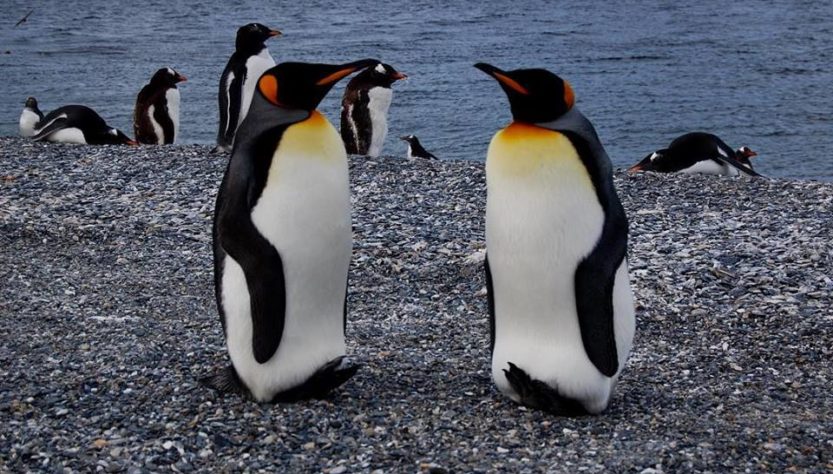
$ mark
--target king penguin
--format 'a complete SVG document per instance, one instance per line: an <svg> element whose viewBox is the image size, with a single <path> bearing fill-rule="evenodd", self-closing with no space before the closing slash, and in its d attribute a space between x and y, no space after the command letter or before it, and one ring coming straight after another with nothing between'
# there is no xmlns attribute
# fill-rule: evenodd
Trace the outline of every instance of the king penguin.
<svg viewBox="0 0 833 474"><path fill-rule="evenodd" d="M657 150L649 154L639 162L628 169L629 174L640 171L651 171L667 173L672 172L680 172L690 174L704 174L734 176L742 175L759 176L752 168L749 158L757 154L745 146L734 150L716 135L704 132L691 132L680 136L673 140L667 148Z"/></svg>
<svg viewBox="0 0 833 474"><path fill-rule="evenodd" d="M231 150L236 131L245 118L250 106L257 81L264 72L274 66L275 62L265 44L269 38L282 35L280 31L271 29L259 23L251 23L238 29L236 37L235 51L230 58L221 76L219 85L218 96L220 121L217 139L217 145L213 151L218 152L226 152Z"/></svg>
<svg viewBox="0 0 833 474"><path fill-rule="evenodd" d="M407 78L405 74L396 71L391 65L379 63L372 68L368 68L350 80L345 90L342 102L341 117L341 135L346 147L347 153L375 157L380 156L388 130L387 119L388 111L392 101L392 85L395 81Z"/></svg>
<svg viewBox="0 0 833 474"><path fill-rule="evenodd" d="M634 306L626 258L628 222L613 185L611 163L592 125L574 105L575 95L569 83L545 69L522 69L507 71L480 62L474 66L497 80L508 98L514 122L494 135L487 154L486 257L485 264L491 325L492 377L499 390L518 403L560 415L598 414L608 406L614 388L629 354L635 330Z"/></svg>
<svg viewBox="0 0 833 474"><path fill-rule="evenodd" d="M34 136L37 126L44 117L43 113L39 110L37 100L33 97L28 97L25 103L19 119L19 132L22 137L28 138Z"/></svg>
<svg viewBox="0 0 833 474"><path fill-rule="evenodd" d="M180 94L177 84L186 81L186 77L170 68L161 68L155 72L149 83L142 88L137 97L134 110L134 133L137 142L145 144L173 144L178 133L179 127Z"/></svg>
<svg viewBox="0 0 833 474"><path fill-rule="evenodd" d="M232 366L204 382L223 391L241 391L262 402L284 402L323 397L350 378L359 367L347 363L345 341L347 276L352 247L348 166L345 149L336 130L315 108L337 81L358 70L376 63L373 59L338 65L285 62L267 71L258 81L250 111L240 128L216 201L213 236L216 298Z"/></svg>

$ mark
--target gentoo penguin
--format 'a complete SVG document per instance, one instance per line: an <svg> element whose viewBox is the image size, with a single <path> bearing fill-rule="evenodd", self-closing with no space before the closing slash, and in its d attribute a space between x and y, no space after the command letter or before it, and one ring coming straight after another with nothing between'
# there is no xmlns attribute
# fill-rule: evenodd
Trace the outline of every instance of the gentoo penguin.
<svg viewBox="0 0 833 474"><path fill-rule="evenodd" d="M134 112L134 132L137 142L145 144L173 144L178 133L179 125L180 93L177 84L186 81L186 77L170 68L160 68L152 77L149 83L142 88L137 97Z"/></svg>
<svg viewBox="0 0 833 474"><path fill-rule="evenodd" d="M220 121L217 139L217 146L214 151L230 151L232 147L236 130L243 121L249 109L258 79L264 72L276 64L264 42L271 37L280 36L281 32L277 30L273 30L259 23L251 23L237 30L235 51L230 58L220 78L218 96Z"/></svg>
<svg viewBox="0 0 833 474"><path fill-rule="evenodd" d="M347 364L344 334L346 323L346 284L352 244L348 166L345 150L337 131L316 107L336 82L357 70L376 64L374 59L338 65L285 62L265 72L258 82L249 113L239 128L234 149L217 197L213 232L216 298L232 366L204 381L219 390L245 392L260 402L277 402L322 397L351 377L359 367Z"/></svg>
<svg viewBox="0 0 833 474"><path fill-rule="evenodd" d="M426 150L424 148L421 144L418 139L415 135L408 135L400 137L400 139L408 143L408 152L407 157L410 159L420 158L429 159L437 159L437 157Z"/></svg>
<svg viewBox="0 0 833 474"><path fill-rule="evenodd" d="M39 110L37 100L33 97L28 97L25 103L23 110L19 119L19 132L22 137L28 138L35 135L35 130L38 124L43 118L43 113Z"/></svg>
<svg viewBox="0 0 833 474"><path fill-rule="evenodd" d="M561 415L597 414L606 409L619 376L629 354L635 329L634 307L626 257L628 221L613 185L611 163L591 123L574 107L575 96L570 84L545 69L522 69L505 71L481 62L475 66L498 81L508 97L514 122L494 135L487 155L486 258L485 262L492 337L492 377L500 391L518 403Z"/></svg>
<svg viewBox="0 0 833 474"><path fill-rule="evenodd" d="M667 148L658 150L648 155L638 163L628 169L629 173L640 171L673 172L694 173L736 176L740 174L759 176L750 166L745 166L738 158L738 152L729 147L725 142L715 135L703 132L691 132L674 139Z"/></svg>
<svg viewBox="0 0 833 474"><path fill-rule="evenodd" d="M137 145L121 131L109 126L94 110L82 105L67 105L49 112L39 123L32 138L35 142L44 140L54 142L97 145L112 144L120 144Z"/></svg>
<svg viewBox="0 0 833 474"><path fill-rule="evenodd" d="M372 68L367 69L350 80L343 95L341 114L341 135L348 153L377 157L381 152L388 129L387 122L387 113L392 100L392 85L396 80L406 79L406 75L397 71L388 64L378 63Z"/></svg>
<svg viewBox="0 0 833 474"><path fill-rule="evenodd" d="M751 158L757 156L757 153L749 148L748 146L742 146L735 151L737 160L742 164L748 168L754 171L751 161Z"/></svg>

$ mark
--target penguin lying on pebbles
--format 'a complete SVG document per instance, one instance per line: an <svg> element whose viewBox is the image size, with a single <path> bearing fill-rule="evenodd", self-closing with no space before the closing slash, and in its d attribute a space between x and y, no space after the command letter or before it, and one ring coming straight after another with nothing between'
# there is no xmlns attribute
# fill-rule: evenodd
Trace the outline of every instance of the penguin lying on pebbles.
<svg viewBox="0 0 833 474"><path fill-rule="evenodd" d="M744 174L754 176L761 176L752 169L749 158L757 154L745 146L734 150L718 137L712 134L703 132L692 132L681 136L672 141L667 148L658 150L648 155L642 160L628 169L629 174L639 171L673 172L694 173L733 176Z"/></svg>
<svg viewBox="0 0 833 474"><path fill-rule="evenodd" d="M508 97L514 122L494 135L487 153L486 254L485 266L492 341L492 378L501 392L518 403L560 415L598 414L607 407L629 354L635 330L635 312L626 259L628 221L613 184L611 163L590 121L574 106L575 96L569 83L545 69L522 69L506 71L481 62L475 66L496 80Z"/></svg>
<svg viewBox="0 0 833 474"><path fill-rule="evenodd" d="M109 144L121 144L136 145L137 143L115 128L111 127L91 108L81 105L67 105L54 110L43 117L35 127L31 138L36 141L44 141L66 143L100 145Z"/></svg>
<svg viewBox="0 0 833 474"><path fill-rule="evenodd" d="M170 68L163 68L156 71L149 83L142 88L137 97L134 112L134 133L137 142L145 144L171 144L175 141L179 127L180 95L177 84L187 80L184 76Z"/></svg>
<svg viewBox="0 0 833 474"><path fill-rule="evenodd" d="M400 139L408 143L408 148L407 157L410 159L420 158L427 159L437 159L437 157L431 153L424 149L418 139L415 135L409 135L400 137Z"/></svg>

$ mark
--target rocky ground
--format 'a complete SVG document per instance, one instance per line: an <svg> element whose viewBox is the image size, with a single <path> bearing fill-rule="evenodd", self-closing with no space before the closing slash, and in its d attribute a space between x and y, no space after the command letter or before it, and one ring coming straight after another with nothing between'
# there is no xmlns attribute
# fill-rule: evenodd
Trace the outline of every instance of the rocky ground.
<svg viewBox="0 0 833 474"><path fill-rule="evenodd" d="M630 262L639 320L634 349L610 408L602 416L565 419L525 409L499 395L490 380L487 313L482 266L475 257L484 246L484 173L482 163L351 159L355 239L349 290L348 353L365 367L329 400L287 405L260 405L235 396L221 396L200 385L197 380L227 363L213 293L210 229L215 195L227 159L199 146L123 148L40 144L0 138L0 471L146 471L407 472L552 472L833 471L833 185L813 182L664 175L616 175L616 183L631 222Z"/></svg>

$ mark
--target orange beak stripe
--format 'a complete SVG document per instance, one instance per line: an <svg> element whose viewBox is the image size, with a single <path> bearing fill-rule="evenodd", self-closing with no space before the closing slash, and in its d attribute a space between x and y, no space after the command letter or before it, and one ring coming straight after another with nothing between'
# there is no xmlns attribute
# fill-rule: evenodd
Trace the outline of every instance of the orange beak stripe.
<svg viewBox="0 0 833 474"><path fill-rule="evenodd" d="M319 86L328 85L336 82L357 70L354 66L349 68L343 69L329 75L323 78L315 84Z"/></svg>
<svg viewBox="0 0 833 474"><path fill-rule="evenodd" d="M258 87L265 98L274 104L278 105L278 81L274 76L270 75L265 75L260 79Z"/></svg>
<svg viewBox="0 0 833 474"><path fill-rule="evenodd" d="M498 72L494 72L494 77L502 83L511 89L519 93L524 95L528 95L529 91L515 80L503 74Z"/></svg>
<svg viewBox="0 0 833 474"><path fill-rule="evenodd" d="M575 100L575 95L573 89L567 81L564 81L564 100L567 105L568 109L570 109L574 106Z"/></svg>

